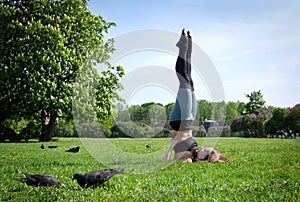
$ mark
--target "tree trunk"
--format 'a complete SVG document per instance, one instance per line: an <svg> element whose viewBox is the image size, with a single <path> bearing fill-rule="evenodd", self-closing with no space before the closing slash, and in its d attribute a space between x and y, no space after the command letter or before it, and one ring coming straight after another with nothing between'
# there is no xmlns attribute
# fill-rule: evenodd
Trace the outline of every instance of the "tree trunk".
<svg viewBox="0 0 300 202"><path fill-rule="evenodd" d="M44 109L42 110L41 110L42 128L41 135L39 141L42 142L47 142L52 140L52 136L54 132L55 127L55 123L57 116L55 113L51 114L47 113Z"/></svg>

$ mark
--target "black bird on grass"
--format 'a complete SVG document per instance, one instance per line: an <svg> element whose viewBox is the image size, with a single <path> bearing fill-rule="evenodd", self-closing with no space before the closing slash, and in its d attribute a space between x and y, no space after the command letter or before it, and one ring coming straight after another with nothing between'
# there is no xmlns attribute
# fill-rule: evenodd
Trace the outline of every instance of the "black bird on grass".
<svg viewBox="0 0 300 202"><path fill-rule="evenodd" d="M69 152L76 153L79 151L80 147L81 146L77 146L77 147L72 148L68 150L65 150L65 152Z"/></svg>
<svg viewBox="0 0 300 202"><path fill-rule="evenodd" d="M43 143L40 147L42 148L40 149L45 149L45 147Z"/></svg>
<svg viewBox="0 0 300 202"><path fill-rule="evenodd" d="M60 185L65 186L62 184L60 184L58 180L52 176L40 174L34 174L24 173L22 174L26 177L24 178L14 178L14 180L24 183L28 185L37 187L39 186L43 186L47 187L48 186L58 187Z"/></svg>
<svg viewBox="0 0 300 202"><path fill-rule="evenodd" d="M153 146L151 144L147 144L146 147L147 148L151 148Z"/></svg>
<svg viewBox="0 0 300 202"><path fill-rule="evenodd" d="M76 179L78 184L83 188L87 188L90 187L94 188L102 184L107 181L112 177L117 174L124 171L126 169L122 168L116 168L112 169L107 169L95 171L92 171L85 174L79 173L75 173L72 180L74 180Z"/></svg>

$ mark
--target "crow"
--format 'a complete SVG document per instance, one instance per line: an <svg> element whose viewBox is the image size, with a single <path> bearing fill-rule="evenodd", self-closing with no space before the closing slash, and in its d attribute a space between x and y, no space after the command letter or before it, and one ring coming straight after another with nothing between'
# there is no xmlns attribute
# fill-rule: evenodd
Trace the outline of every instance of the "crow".
<svg viewBox="0 0 300 202"><path fill-rule="evenodd" d="M43 186L45 187L50 186L57 187L60 185L62 185L64 188L64 184L60 184L58 180L52 176L40 174L34 174L24 173L23 171L23 176L24 174L25 178L14 178L14 180L24 183L28 185L37 187L39 186Z"/></svg>
<svg viewBox="0 0 300 202"><path fill-rule="evenodd" d="M40 147L41 149L45 149L45 147L43 143Z"/></svg>
<svg viewBox="0 0 300 202"><path fill-rule="evenodd" d="M85 174L79 173L75 173L72 180L74 180L76 179L78 184L83 188L85 188L92 187L93 189L98 186L109 180L110 178L119 173L124 171L126 169L122 168L116 168L112 169L107 169L95 171L92 171Z"/></svg>
<svg viewBox="0 0 300 202"><path fill-rule="evenodd" d="M76 153L79 151L80 147L81 146L77 146L77 147L72 148L68 150L65 150L65 152L69 152Z"/></svg>
<svg viewBox="0 0 300 202"><path fill-rule="evenodd" d="M146 147L147 148L151 148L152 147L151 144L147 144Z"/></svg>

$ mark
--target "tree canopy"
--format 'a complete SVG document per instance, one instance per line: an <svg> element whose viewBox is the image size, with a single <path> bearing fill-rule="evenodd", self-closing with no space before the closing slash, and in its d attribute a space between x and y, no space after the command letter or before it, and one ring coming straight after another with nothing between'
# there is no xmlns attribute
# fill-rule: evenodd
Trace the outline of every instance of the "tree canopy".
<svg viewBox="0 0 300 202"><path fill-rule="evenodd" d="M110 96L106 102L101 102L103 94L112 96L112 89L117 88L118 79L123 75L123 69L120 67L115 68L108 63L109 55L113 50L113 41L109 39L106 43L103 38L108 29L116 24L107 21L101 16L96 16L88 10L86 1L78 0L65 0L61 1L51 0L21 0L17 1L1 0L0 9L0 52L1 56L0 61L0 82L1 88L0 99L0 103L3 109L0 116L2 121L16 114L29 118L34 117L40 117L42 128L40 141L51 141L56 119L62 117L66 118L71 117L72 107L72 97L74 82L79 71L88 71L87 64L95 64L92 61L106 64L107 70L102 72L103 75L95 78L100 84L106 84L105 88L99 86L97 88L105 91L98 94L97 110L105 115L110 113L111 103Z"/></svg>
<svg viewBox="0 0 300 202"><path fill-rule="evenodd" d="M265 102L263 98L263 96L260 90L258 91L254 91L249 94L246 94L246 96L249 100L245 107L246 110L246 114L250 114L253 113L258 114L257 110L265 108Z"/></svg>

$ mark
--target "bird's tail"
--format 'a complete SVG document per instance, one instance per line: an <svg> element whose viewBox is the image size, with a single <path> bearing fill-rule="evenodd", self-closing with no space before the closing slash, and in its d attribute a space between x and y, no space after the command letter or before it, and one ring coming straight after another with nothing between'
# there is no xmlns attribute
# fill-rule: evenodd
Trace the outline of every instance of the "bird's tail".
<svg viewBox="0 0 300 202"><path fill-rule="evenodd" d="M25 178L16 178L12 179L23 183L29 182L29 179Z"/></svg>

